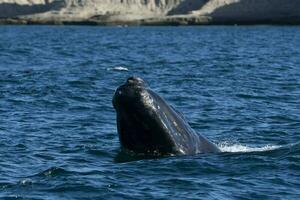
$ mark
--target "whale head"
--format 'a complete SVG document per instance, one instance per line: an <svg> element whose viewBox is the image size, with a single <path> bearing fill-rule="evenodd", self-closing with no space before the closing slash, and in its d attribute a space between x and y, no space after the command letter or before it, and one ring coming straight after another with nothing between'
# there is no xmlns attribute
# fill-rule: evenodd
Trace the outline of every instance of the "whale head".
<svg viewBox="0 0 300 200"><path fill-rule="evenodd" d="M167 105L164 100L151 90L141 78L135 77L129 77L125 83L116 89L113 99L113 105L117 114L117 126L119 138L122 147L137 153L162 154L167 154L176 151L175 146L176 146L169 129L169 122L165 112Z"/></svg>

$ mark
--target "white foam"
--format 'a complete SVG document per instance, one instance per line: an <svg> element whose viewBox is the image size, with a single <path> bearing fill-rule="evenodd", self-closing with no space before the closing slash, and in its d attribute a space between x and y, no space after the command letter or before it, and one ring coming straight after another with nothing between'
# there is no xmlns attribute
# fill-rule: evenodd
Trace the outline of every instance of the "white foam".
<svg viewBox="0 0 300 200"><path fill-rule="evenodd" d="M22 185L28 185L33 183L32 179L28 178L21 180L20 183Z"/></svg>
<svg viewBox="0 0 300 200"><path fill-rule="evenodd" d="M125 67L121 66L115 66L117 67L107 68L108 71L114 70L115 71L129 71L129 69Z"/></svg>
<svg viewBox="0 0 300 200"><path fill-rule="evenodd" d="M226 142L222 143L217 146L221 149L222 152L260 152L269 151L277 149L281 147L280 145L268 145L260 147L252 147L239 144L230 144Z"/></svg>

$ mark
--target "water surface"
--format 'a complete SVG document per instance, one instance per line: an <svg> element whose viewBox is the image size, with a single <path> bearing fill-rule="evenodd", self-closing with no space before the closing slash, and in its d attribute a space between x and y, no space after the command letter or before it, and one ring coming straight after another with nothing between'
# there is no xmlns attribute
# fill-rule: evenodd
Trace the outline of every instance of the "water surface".
<svg viewBox="0 0 300 200"><path fill-rule="evenodd" d="M122 28L116 27L0 26L0 198L7 199L184 199L300 199L300 193L300 101L300 27L273 27L263 26L241 27L136 27ZM115 114L111 101L115 89L131 75L137 75L146 80L151 87L184 114L192 127L218 145L224 151L219 154L214 154L146 159L121 154L116 127Z"/></svg>

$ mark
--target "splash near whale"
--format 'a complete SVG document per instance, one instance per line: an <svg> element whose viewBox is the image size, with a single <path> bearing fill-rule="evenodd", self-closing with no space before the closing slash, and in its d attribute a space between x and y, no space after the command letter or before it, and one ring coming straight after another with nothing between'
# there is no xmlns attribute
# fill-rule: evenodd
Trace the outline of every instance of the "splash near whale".
<svg viewBox="0 0 300 200"><path fill-rule="evenodd" d="M117 88L113 97L113 105L116 111L117 117L117 127L120 143L124 149L138 153L154 155L192 155L200 153L213 153L220 152L219 148L208 140L203 136L198 134L191 128L182 115L171 106L161 97L147 86L147 85L141 78L135 77L129 77L125 83Z"/></svg>

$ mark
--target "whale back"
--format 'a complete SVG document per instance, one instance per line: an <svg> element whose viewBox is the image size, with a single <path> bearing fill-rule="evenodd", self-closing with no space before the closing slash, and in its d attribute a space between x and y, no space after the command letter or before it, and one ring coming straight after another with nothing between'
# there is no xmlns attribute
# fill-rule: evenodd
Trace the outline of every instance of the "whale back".
<svg viewBox="0 0 300 200"><path fill-rule="evenodd" d="M190 126L186 120L183 114L177 110L172 106L169 105L165 100L152 90L149 90L149 93L155 98L156 102L160 105L161 109L160 109L158 114L167 127L166 131L172 138L174 142L177 154L188 154L188 155L200 153L204 153L219 152L219 150L214 144L209 141L203 136L196 133Z"/></svg>

